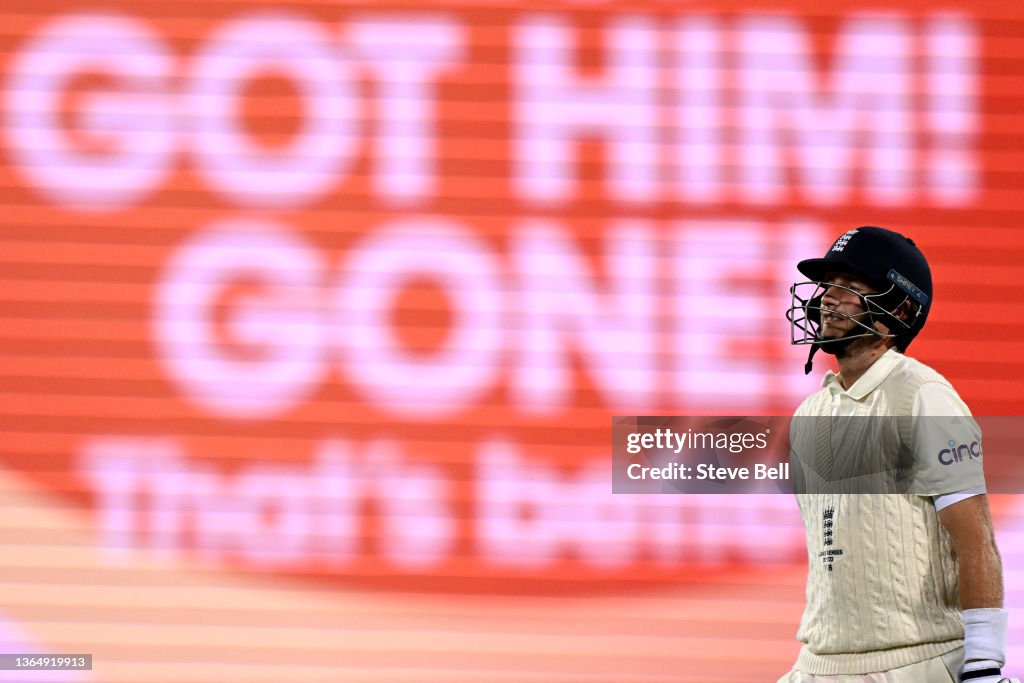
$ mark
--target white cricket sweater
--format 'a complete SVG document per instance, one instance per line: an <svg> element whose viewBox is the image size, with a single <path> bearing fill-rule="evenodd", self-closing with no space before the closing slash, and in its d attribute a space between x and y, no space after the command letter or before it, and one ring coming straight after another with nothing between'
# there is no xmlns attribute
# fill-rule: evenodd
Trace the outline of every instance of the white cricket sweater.
<svg viewBox="0 0 1024 683"><path fill-rule="evenodd" d="M825 462L830 454L837 454L836 469L855 452L880 461L895 458L912 481L911 493L810 493L797 496L806 531L809 562L805 609L797 636L804 643L795 668L808 674L831 675L872 673L907 666L948 652L962 645L963 628L959 604L958 567L949 535L939 520L932 496L984 485L980 457L955 460L943 448L954 441L968 443L981 437L968 409L941 375L919 362L890 349L848 390L844 390L833 373L826 374L822 390L808 397L797 410L790 430L795 453L801 451L805 458ZM878 428L862 428L869 416L911 416L910 421L878 420ZM943 431L931 415L950 415L968 419L942 421ZM799 420L810 415L826 419Z"/></svg>

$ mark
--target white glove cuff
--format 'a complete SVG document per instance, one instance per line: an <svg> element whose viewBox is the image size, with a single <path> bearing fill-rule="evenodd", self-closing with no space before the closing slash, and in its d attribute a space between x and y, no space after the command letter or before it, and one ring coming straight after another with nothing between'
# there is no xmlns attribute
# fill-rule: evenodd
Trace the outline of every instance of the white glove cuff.
<svg viewBox="0 0 1024 683"><path fill-rule="evenodd" d="M1005 648L1008 625L1008 613L1006 609L992 608L978 608L963 610L963 618L965 634L964 646L965 662L973 660L986 660L998 663L999 668L1005 664Z"/></svg>

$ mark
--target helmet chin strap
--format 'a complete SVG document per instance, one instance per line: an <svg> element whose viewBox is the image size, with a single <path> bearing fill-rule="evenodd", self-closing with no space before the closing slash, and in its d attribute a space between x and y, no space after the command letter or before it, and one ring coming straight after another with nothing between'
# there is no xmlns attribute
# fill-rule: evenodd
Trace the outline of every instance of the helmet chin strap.
<svg viewBox="0 0 1024 683"><path fill-rule="evenodd" d="M839 358L843 357L845 350L860 336L850 338L857 329L850 329L844 336L837 339L833 339L814 342L810 348L807 361L804 367L805 375L810 373L813 368L813 358L815 354L819 349L829 354L837 356Z"/></svg>

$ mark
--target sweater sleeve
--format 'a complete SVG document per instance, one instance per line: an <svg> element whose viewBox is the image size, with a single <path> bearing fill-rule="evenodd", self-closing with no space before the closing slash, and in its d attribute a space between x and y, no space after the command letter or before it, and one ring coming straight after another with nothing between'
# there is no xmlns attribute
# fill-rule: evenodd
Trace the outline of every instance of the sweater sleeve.
<svg viewBox="0 0 1024 683"><path fill-rule="evenodd" d="M927 382L920 387L915 397L912 412L913 421L912 450L914 461L914 492L937 496L979 490L983 493L985 484L983 470L981 430L969 410L951 386L942 382Z"/></svg>

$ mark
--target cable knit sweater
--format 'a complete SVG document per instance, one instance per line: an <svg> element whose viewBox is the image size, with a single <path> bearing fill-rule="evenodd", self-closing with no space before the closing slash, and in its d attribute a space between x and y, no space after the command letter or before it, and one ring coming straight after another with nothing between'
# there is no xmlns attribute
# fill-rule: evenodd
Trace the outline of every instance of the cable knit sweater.
<svg viewBox="0 0 1024 683"><path fill-rule="evenodd" d="M947 465L935 456L950 434L930 436L935 424L921 419L922 393L940 394L949 408L943 412L968 418L959 422L963 440L980 436L969 412L943 377L918 361L889 350L847 391L830 372L821 390L808 398L797 411L791 427L795 467L802 467L802 476L837 481L850 475L852 458L896 487L901 493L852 493L842 484L806 489L831 492L797 494L806 532L809 562L805 610L797 636L804 644L795 668L803 672L820 675L863 674L907 666L951 651L962 644L963 630L959 604L958 567L949 536L939 519L931 496L984 484L980 458ZM914 419L859 419L877 416L908 416Z"/></svg>

